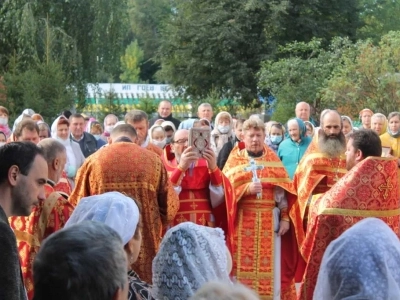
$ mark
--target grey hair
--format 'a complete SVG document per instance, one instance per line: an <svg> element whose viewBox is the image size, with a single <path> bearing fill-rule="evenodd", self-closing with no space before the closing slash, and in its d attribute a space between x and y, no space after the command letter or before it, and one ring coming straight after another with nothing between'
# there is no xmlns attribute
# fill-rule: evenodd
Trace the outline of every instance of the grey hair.
<svg viewBox="0 0 400 300"><path fill-rule="evenodd" d="M126 123L130 122L137 123L135 122L140 122L143 120L148 120L148 116L145 111L139 110L132 110L128 112L127 112L124 119Z"/></svg>
<svg viewBox="0 0 400 300"><path fill-rule="evenodd" d="M55 139L51 138L46 138L44 139L38 143L38 147L43 150L43 155L47 163L52 163L57 156L61 153L66 151L66 149L64 145Z"/></svg>
<svg viewBox="0 0 400 300"><path fill-rule="evenodd" d="M259 297L254 291L247 287L238 283L230 284L223 282L208 282L201 287L189 300L205 300L209 299L220 300L258 300Z"/></svg>
<svg viewBox="0 0 400 300"><path fill-rule="evenodd" d="M34 300L77 300L81 299L90 300L107 300L112 299L118 289L123 289L127 284L127 261L121 238L113 229L102 223L90 221L86 221L58 231L44 241L35 259L33 267L34 288L35 292Z"/></svg>

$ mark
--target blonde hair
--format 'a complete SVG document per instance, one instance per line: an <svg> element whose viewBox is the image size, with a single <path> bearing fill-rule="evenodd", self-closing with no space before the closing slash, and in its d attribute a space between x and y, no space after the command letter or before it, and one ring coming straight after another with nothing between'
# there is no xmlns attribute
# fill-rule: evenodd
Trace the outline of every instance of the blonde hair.
<svg viewBox="0 0 400 300"><path fill-rule="evenodd" d="M257 130L262 130L262 131L265 135L265 125L261 119L257 117L251 117L243 123L243 130L244 132L249 130L249 129L253 128Z"/></svg>

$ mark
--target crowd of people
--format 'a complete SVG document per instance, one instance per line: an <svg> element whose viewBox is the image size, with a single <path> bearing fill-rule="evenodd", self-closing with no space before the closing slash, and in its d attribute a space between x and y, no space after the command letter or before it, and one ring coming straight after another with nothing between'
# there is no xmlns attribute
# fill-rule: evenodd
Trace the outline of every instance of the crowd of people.
<svg viewBox="0 0 400 300"><path fill-rule="evenodd" d="M400 112L392 112L387 116L364 108L360 113L361 127L356 129L351 118L331 109L322 110L318 123L310 117L310 104L301 101L296 105L293 118L283 124L273 121L265 122L257 115L238 120L224 110L213 117L213 107L206 102L198 106L198 118L181 121L172 116L172 103L163 99L152 119L142 110L128 111L123 119L109 113L102 123L88 115L66 111L49 123L31 109L25 109L10 128L8 108L0 107L0 267L0 299L14 300L133 299L194 299L400 299L400 274L398 268L400 253ZM209 132L207 146L200 156L190 141L191 129L196 127Z"/></svg>

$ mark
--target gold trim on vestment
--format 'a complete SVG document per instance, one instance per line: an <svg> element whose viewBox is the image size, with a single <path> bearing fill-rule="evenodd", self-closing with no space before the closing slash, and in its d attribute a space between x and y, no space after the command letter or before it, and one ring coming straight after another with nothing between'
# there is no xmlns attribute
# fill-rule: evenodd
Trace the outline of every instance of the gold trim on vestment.
<svg viewBox="0 0 400 300"><path fill-rule="evenodd" d="M24 231L16 230L14 230L15 235L18 241L21 242L26 242L29 246L40 247L40 243L36 237L35 236Z"/></svg>
<svg viewBox="0 0 400 300"><path fill-rule="evenodd" d="M352 209L330 208L323 208L318 211L319 216L320 215L324 214L325 215L339 215L343 216L362 217L375 217L380 218L387 217L391 217L395 216L400 215L400 208L392 210L360 210Z"/></svg>

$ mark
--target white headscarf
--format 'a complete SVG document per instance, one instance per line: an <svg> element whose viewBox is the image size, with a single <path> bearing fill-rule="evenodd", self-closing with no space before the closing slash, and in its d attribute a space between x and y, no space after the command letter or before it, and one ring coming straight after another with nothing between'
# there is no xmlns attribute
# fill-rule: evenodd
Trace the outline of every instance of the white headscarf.
<svg viewBox="0 0 400 300"><path fill-rule="evenodd" d="M81 222L89 220L103 223L114 229L121 237L125 246L131 239L132 239L139 221L139 210L135 202L130 198L118 192L109 192L103 194L82 198L70 217L65 226L65 228Z"/></svg>
<svg viewBox="0 0 400 300"><path fill-rule="evenodd" d="M190 222L184 222L168 230L161 243L160 249L153 261L152 267L153 277L152 279L153 283L152 294L154 298L160 300L164 299L185 300L192 296L205 282L218 280L224 282L230 282L227 266L227 253L223 231L219 228L212 228L203 226Z"/></svg>
<svg viewBox="0 0 400 300"><path fill-rule="evenodd" d="M314 294L314 299L334 300L338 299L358 299L391 300L400 299L400 243L398 238L394 232L381 220L374 218L368 218L359 222L346 231L337 239L329 245L323 257Z"/></svg>

